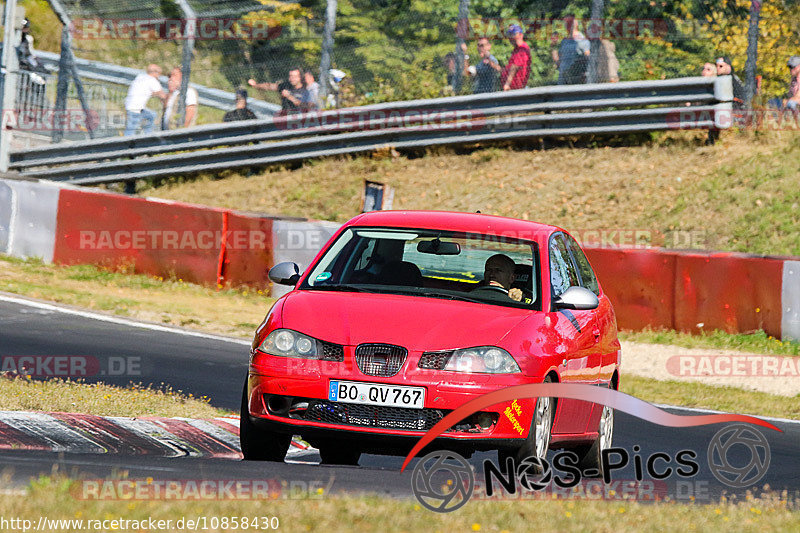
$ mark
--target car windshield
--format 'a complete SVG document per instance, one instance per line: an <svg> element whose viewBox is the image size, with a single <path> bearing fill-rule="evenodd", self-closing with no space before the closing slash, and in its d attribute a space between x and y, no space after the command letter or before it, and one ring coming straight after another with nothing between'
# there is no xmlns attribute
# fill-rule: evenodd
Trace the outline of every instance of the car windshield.
<svg viewBox="0 0 800 533"><path fill-rule="evenodd" d="M447 299L533 309L538 308L538 260L537 248L534 242L510 239L500 236L424 229L420 230L391 228L351 227L344 231L315 265L299 289L357 292L372 292L413 295L421 297Z"/></svg>

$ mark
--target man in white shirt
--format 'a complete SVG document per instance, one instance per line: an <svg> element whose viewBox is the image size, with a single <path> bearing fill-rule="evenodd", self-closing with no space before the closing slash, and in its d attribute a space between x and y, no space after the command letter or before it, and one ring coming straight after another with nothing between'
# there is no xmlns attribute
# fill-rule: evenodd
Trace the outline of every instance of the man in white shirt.
<svg viewBox="0 0 800 533"><path fill-rule="evenodd" d="M182 78L182 70L178 67L174 67L170 73L168 84L169 95L166 101L164 112L162 119L162 130L174 129L181 127L177 122L178 118L176 114L177 112L180 89ZM182 127L187 127L195 125L196 121L198 102L198 94L195 88L188 87L185 102L185 117Z"/></svg>
<svg viewBox="0 0 800 533"><path fill-rule="evenodd" d="M126 118L125 136L135 135L141 124L143 134L152 133L156 114L152 111L146 108L147 103L151 97L155 96L164 101L167 97L158 79L161 73L161 69L158 65L149 64L145 73L141 73L136 76L130 86L125 100Z"/></svg>

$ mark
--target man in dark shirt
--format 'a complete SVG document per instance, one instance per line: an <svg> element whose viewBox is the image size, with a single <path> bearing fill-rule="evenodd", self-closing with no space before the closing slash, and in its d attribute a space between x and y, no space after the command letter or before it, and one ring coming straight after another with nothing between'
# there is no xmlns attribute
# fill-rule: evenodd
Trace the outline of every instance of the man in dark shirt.
<svg viewBox="0 0 800 533"><path fill-rule="evenodd" d="M474 70L470 69L469 73L475 77L473 93L482 93L491 92L497 90L497 85L499 73L502 69L497 59L491 53L491 44L488 38L483 37L478 40L477 44L479 52L480 61L475 65Z"/></svg>
<svg viewBox="0 0 800 533"><path fill-rule="evenodd" d="M236 91L235 109L225 113L222 121L227 122L256 119L257 117L247 106L247 91L242 89Z"/></svg>
<svg viewBox="0 0 800 533"><path fill-rule="evenodd" d="M278 92L281 96L281 114L289 114L302 112L308 99L308 95L302 77L300 68L295 68L289 71L287 80L273 83L268 82L258 83L253 79L248 80L249 85L259 89Z"/></svg>

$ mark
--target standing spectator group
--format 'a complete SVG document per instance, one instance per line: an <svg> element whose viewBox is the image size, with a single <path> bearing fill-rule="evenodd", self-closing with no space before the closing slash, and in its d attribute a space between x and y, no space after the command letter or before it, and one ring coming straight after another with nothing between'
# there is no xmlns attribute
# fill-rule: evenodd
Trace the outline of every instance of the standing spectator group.
<svg viewBox="0 0 800 533"><path fill-rule="evenodd" d="M247 81L250 86L261 90L277 92L281 97L281 114L288 114L311 111L319 109L319 86L310 70L303 71L299 68L292 68L289 72L286 80L275 82L257 82L252 78Z"/></svg>
<svg viewBox="0 0 800 533"><path fill-rule="evenodd" d="M479 61L474 65L469 65L469 56L465 54L464 73L472 78L473 93L484 93L499 90L507 91L526 87L530 78L532 58L530 46L525 42L525 32L518 24L512 24L507 29L505 34L513 48L507 63L503 66L491 52L492 45L488 37L480 37L477 41ZM562 39L557 31L552 33L551 38L552 47L551 54L553 63L558 72L558 84L581 84L587 82L589 59L592 53L590 42L579 29L578 21L572 14L563 18L567 34ZM619 82L619 64L614 43L606 39L600 39L596 51L596 82ZM456 53L450 52L443 58L447 76L447 84L452 87L456 76ZM466 45L462 44L462 49L466 53Z"/></svg>

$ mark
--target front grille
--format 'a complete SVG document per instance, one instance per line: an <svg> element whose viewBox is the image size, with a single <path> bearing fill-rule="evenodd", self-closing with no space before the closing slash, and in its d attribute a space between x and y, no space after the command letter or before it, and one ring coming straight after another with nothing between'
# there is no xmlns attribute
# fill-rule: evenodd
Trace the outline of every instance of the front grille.
<svg viewBox="0 0 800 533"><path fill-rule="evenodd" d="M321 341L322 347L322 360L329 361L333 361L340 362L344 361L344 351L343 346L327 342Z"/></svg>
<svg viewBox="0 0 800 533"><path fill-rule="evenodd" d="M419 409L339 403L322 400L310 400L303 417L305 420L344 425L381 428L427 431L451 411L432 408Z"/></svg>
<svg viewBox="0 0 800 533"><path fill-rule="evenodd" d="M418 367L424 369L439 370L443 370L453 355L453 351L435 352L427 352L423 353L419 360Z"/></svg>
<svg viewBox="0 0 800 533"><path fill-rule="evenodd" d="M356 347L355 356L357 364L362 373L373 376L386 377L390 377L396 375L402 367L407 357L407 351L404 347L386 344L362 344Z"/></svg>

